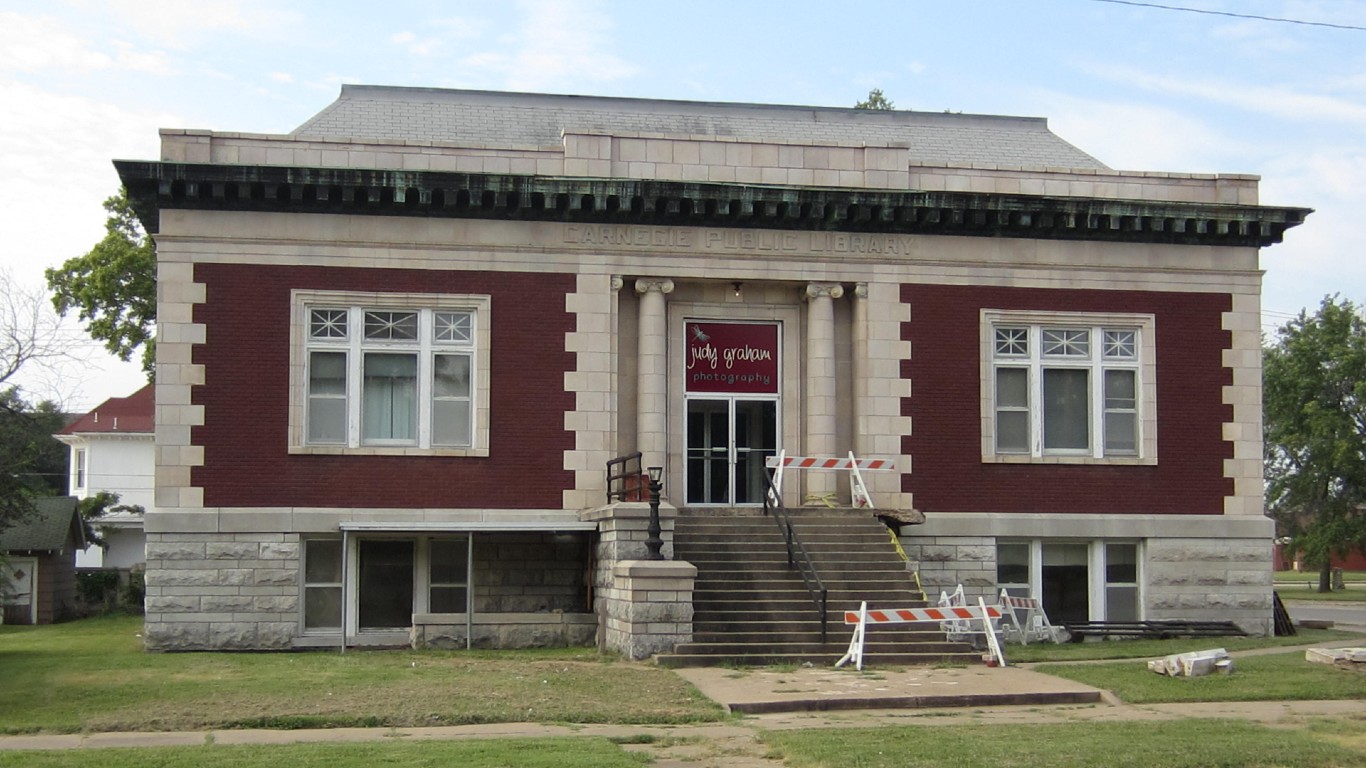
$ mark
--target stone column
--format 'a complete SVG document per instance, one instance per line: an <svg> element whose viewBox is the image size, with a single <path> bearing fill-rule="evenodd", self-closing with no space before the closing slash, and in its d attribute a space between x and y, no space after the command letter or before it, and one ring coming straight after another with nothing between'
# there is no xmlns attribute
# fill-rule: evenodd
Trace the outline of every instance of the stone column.
<svg viewBox="0 0 1366 768"><path fill-rule="evenodd" d="M843 296L843 287L837 283L813 283L807 285L805 293L808 303L806 346L806 429L804 454L808 456L827 456L834 455L836 431L836 403L834 311L833 301ZM807 494L823 494L832 492L837 486L835 474L828 471L809 472L805 478Z"/></svg>
<svg viewBox="0 0 1366 768"><path fill-rule="evenodd" d="M642 467L664 466L666 454L667 360L667 330L666 295L674 290L673 280L666 279L637 279L634 290L640 295L638 328L637 430L636 449L642 453Z"/></svg>
<svg viewBox="0 0 1366 768"><path fill-rule="evenodd" d="M853 413L852 448L856 455L861 457L871 452L867 437L870 425L863 423L867 417L869 333L868 324L868 285L864 283L857 283L853 290L852 356L851 377L853 384Z"/></svg>

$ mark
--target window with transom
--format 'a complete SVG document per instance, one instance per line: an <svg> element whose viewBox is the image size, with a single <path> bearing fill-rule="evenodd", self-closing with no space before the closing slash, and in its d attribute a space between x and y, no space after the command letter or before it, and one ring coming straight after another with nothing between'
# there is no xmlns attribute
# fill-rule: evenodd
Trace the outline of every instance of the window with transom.
<svg viewBox="0 0 1366 768"><path fill-rule="evenodd" d="M1062 316L1033 313L984 312L984 407L989 415L984 420L984 457L1001 460L1046 458L1088 460L1155 459L1155 443L1147 433L1155 429L1153 388L1147 385L1152 376L1151 344L1152 318L1145 316Z"/></svg>
<svg viewBox="0 0 1366 768"><path fill-rule="evenodd" d="M469 452L485 446L486 421L479 411L486 399L487 340L484 329L488 307L488 297L433 297L319 293L297 295L296 306L302 330L298 356L303 373L296 390L301 392L293 446L296 450L357 449L392 450L425 449L440 451Z"/></svg>

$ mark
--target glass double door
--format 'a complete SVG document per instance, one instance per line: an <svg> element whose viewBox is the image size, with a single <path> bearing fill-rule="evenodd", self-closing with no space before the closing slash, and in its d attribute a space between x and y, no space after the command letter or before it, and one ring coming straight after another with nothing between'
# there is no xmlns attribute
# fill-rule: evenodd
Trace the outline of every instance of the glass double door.
<svg viewBox="0 0 1366 768"><path fill-rule="evenodd" d="M757 399L721 396L705 398L691 398L687 400L686 501L687 505L717 505L730 506L762 504L768 473L764 465L767 457L775 455L778 442L778 403L776 399Z"/></svg>

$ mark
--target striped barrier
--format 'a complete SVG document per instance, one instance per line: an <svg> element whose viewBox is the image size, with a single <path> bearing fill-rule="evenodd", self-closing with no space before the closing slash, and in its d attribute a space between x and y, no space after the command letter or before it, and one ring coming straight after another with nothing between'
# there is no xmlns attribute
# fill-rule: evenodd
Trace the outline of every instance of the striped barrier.
<svg viewBox="0 0 1366 768"><path fill-rule="evenodd" d="M960 606L956 607L934 607L907 609L866 610L866 624L896 624L926 622L938 622L956 620L973 620L980 621L984 614L988 619L997 620L1003 615L997 606L986 606L985 609L971 606ZM859 624L861 614L856 611L845 611L845 625Z"/></svg>
<svg viewBox="0 0 1366 768"><path fill-rule="evenodd" d="M856 468L862 470L895 470L895 461L888 459L857 459L849 457L803 457L769 456L764 463L767 468L820 469L848 470Z"/></svg>
<svg viewBox="0 0 1366 768"><path fill-rule="evenodd" d="M775 504L781 496L784 470L841 470L850 472L850 492L852 505L857 508L874 508L873 500L860 471L896 471L895 461L890 459L857 459L851 450L846 457L807 457L787 456L783 450L776 455L765 458L765 467L773 471L772 481ZM834 506L833 502L827 501L828 506Z"/></svg>
<svg viewBox="0 0 1366 768"><path fill-rule="evenodd" d="M852 660L858 670L863 670L864 643L869 625L885 625L927 622L962 621L980 621L985 635L992 662L1006 667L1006 660L997 640L993 622L1000 619L1002 615L1001 609L996 606L988 606L980 596L976 607L966 605L960 606L869 610L865 600L858 611L846 611L844 624L855 626L848 650L834 666L840 667Z"/></svg>

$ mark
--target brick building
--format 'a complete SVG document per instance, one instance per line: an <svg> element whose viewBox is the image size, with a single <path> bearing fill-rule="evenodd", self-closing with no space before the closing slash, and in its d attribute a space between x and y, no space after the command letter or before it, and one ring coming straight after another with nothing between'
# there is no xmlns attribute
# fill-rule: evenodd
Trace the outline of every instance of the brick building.
<svg viewBox="0 0 1366 768"><path fill-rule="evenodd" d="M664 469L666 554L675 511L751 508L763 498L763 459L775 453L894 457L899 472L868 475L876 508L923 511L925 523L900 529L929 592L960 583L982 595L1003 587L1040 596L1055 618L1225 618L1262 633L1271 626L1271 524L1262 513L1258 248L1278 242L1308 211L1259 205L1255 176L1117 172L1056 136L1037 118L347 86L338 100L287 136L166 129L159 161L116 163L159 252L156 510L147 514L148 648L285 648L315 645L599 643L638 654L688 637L690 565L638 563L645 504L607 500L606 461L633 452ZM810 472L783 484L789 506L813 497L850 501L834 475Z"/></svg>

